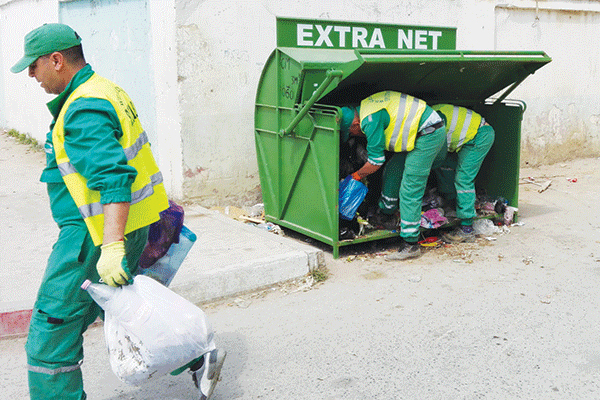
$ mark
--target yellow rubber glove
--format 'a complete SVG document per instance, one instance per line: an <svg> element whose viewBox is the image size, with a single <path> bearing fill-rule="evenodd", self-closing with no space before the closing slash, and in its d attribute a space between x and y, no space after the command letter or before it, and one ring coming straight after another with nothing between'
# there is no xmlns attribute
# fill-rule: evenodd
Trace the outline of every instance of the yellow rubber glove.
<svg viewBox="0 0 600 400"><path fill-rule="evenodd" d="M101 254L96 267L102 281L110 286L116 287L127 284L130 275L122 268L122 263L125 253L124 241L117 241L101 246Z"/></svg>

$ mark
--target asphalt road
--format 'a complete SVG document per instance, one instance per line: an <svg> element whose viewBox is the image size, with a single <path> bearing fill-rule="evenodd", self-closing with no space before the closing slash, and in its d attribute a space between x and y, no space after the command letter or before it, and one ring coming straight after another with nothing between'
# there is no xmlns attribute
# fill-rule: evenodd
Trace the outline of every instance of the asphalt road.
<svg viewBox="0 0 600 400"><path fill-rule="evenodd" d="M469 243L429 250L420 260L386 263L381 254L394 249L383 244L344 249L341 258L333 261L330 251L325 255L330 278L318 285L288 284L215 303L202 305L216 331L218 345L229 352L214 400L389 399L600 399L600 286L600 221L599 204L600 158L521 170L521 177L534 177L537 183L552 180L550 188L539 194L537 184L520 184L520 226L513 226L508 233L494 235ZM141 399L196 399L190 375L163 376L138 389L119 382L110 370L101 325L86 332L83 372L89 400ZM28 399L23 338L0 341L2 399Z"/></svg>

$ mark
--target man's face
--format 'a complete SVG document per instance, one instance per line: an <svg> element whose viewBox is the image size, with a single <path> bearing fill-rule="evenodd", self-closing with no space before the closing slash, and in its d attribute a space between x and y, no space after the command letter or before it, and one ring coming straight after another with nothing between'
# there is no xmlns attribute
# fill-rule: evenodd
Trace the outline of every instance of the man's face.
<svg viewBox="0 0 600 400"><path fill-rule="evenodd" d="M361 129L360 123L360 119L358 113L355 113L355 117L351 124L349 128L349 132L351 136L360 136L364 135Z"/></svg>
<svg viewBox="0 0 600 400"><path fill-rule="evenodd" d="M55 68L55 64L50 56L41 56L29 66L28 73L29 76L34 78L42 85L40 85L48 94L59 94L63 91L59 87L60 83L57 72Z"/></svg>

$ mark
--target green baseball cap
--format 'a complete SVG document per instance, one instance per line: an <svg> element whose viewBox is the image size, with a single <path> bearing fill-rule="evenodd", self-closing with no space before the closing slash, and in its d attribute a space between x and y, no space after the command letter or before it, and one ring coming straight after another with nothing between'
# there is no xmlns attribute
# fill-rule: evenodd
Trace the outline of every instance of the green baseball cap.
<svg viewBox="0 0 600 400"><path fill-rule="evenodd" d="M24 55L9 71L16 73L20 72L27 68L41 56L49 54L58 51L64 50L81 44L81 37L70 27L66 25L57 23L47 23L33 30L26 35L24 41Z"/></svg>

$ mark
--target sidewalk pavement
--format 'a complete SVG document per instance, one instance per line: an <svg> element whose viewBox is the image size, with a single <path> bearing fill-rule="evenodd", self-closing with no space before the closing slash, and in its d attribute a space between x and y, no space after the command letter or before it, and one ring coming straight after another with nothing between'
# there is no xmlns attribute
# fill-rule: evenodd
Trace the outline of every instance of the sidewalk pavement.
<svg viewBox="0 0 600 400"><path fill-rule="evenodd" d="M197 235L197 239L170 285L171 289L194 303L206 302L232 296L303 276L324 263L322 250L233 219L216 211L193 205L185 208L185 226ZM43 152L35 151L4 134L0 134L0 217L2 224L0 235L0 338L26 334L33 304L52 246L58 234L58 229L50 214L45 187L38 179L45 162Z"/></svg>

